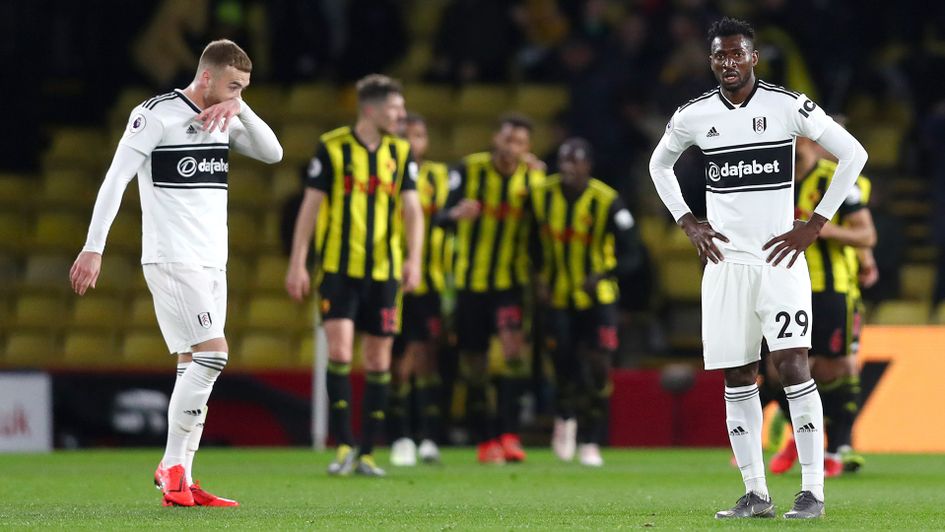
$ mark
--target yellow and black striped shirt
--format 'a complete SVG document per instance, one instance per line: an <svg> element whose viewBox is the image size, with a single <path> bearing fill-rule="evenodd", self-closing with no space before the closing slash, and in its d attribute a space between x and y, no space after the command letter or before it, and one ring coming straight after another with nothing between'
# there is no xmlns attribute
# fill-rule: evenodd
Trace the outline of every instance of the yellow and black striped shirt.
<svg viewBox="0 0 945 532"><path fill-rule="evenodd" d="M811 279L812 291L817 292L829 291L846 294L855 289L856 281L856 273L851 269L845 245L830 239L818 239L805 252ZM796 187L796 218L803 220L808 220L827 189L836 170L837 163L829 160L819 160L814 168ZM831 222L840 225L846 216L865 207L862 185L859 178Z"/></svg>
<svg viewBox="0 0 945 532"><path fill-rule="evenodd" d="M467 156L449 175L450 196L446 207L447 211L464 199L473 199L481 204L480 215L475 219L457 221L455 231L453 272L457 290L484 292L510 289L527 284L529 276L528 240L531 221L530 193L544 178L543 171L530 169L522 162L511 176L503 176L493 166L491 153L483 152ZM445 217L440 217L441 223L445 222Z"/></svg>
<svg viewBox="0 0 945 532"><path fill-rule="evenodd" d="M445 206L449 195L448 178L449 171L446 164L428 161L424 161L421 165L417 181L417 189L424 214L425 233L423 243L422 260L423 270L420 283L417 288L411 295L422 295L431 291L442 292L445 287L445 276L449 262L450 249L446 230L435 222L435 217Z"/></svg>
<svg viewBox="0 0 945 532"><path fill-rule="evenodd" d="M327 196L328 221L320 251L322 272L339 273L353 278L383 281L401 278L403 254L402 231L401 192L415 189L418 169L411 156L409 142L390 135L384 135L375 151L369 150L357 137L352 128L343 127L321 135L319 148L309 167L307 186L323 191Z"/></svg>
<svg viewBox="0 0 945 532"><path fill-rule="evenodd" d="M560 175L549 176L545 183L536 190L533 201L536 220L540 230L542 266L542 274L548 281L551 294L550 305L554 308L571 308L582 310L597 304L615 303L619 296L616 275L625 273L634 267L638 256L633 229L634 219L615 190L597 179L591 179L586 188L571 199L562 188ZM604 276L597 284L595 293L588 294L583 287L586 277L599 274Z"/></svg>
<svg viewBox="0 0 945 532"><path fill-rule="evenodd" d="M854 246L845 246L844 251L848 266L851 273L852 283L850 295L857 299L861 296L860 290L859 275L860 264L856 249ZM871 181L867 176L859 175L854 185L859 189L863 206L868 208L871 191Z"/></svg>

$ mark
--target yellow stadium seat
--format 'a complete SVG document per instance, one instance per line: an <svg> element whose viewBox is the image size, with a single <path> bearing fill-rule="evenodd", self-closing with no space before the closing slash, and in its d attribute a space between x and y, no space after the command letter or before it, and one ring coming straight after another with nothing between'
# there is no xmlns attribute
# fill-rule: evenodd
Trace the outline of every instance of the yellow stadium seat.
<svg viewBox="0 0 945 532"><path fill-rule="evenodd" d="M459 123L453 128L451 137L451 156L456 159L475 152L490 150L492 145L492 138L495 132L495 128L493 124L472 122L473 123Z"/></svg>
<svg viewBox="0 0 945 532"><path fill-rule="evenodd" d="M307 327L311 322L313 314L309 312L310 308L308 304L302 305L295 303L285 294L277 296L269 296L255 297L248 301L243 324L248 327L259 328L269 328L290 331L298 330Z"/></svg>
<svg viewBox="0 0 945 532"><path fill-rule="evenodd" d="M55 328L63 323L63 317L66 313L66 303L60 296L50 295L22 295L17 300L15 310L17 327L32 327Z"/></svg>
<svg viewBox="0 0 945 532"><path fill-rule="evenodd" d="M258 207L267 206L270 201L269 191L270 187L268 175L251 166L248 168L235 166L231 166L228 176L228 197L230 204L236 207L246 206L251 207Z"/></svg>
<svg viewBox="0 0 945 532"><path fill-rule="evenodd" d="M283 117L283 108L286 103L286 96L285 92L281 87L274 85L257 85L253 84L244 92L243 97L244 101L252 108L254 112L264 120L272 127L278 125L281 121Z"/></svg>
<svg viewBox="0 0 945 532"><path fill-rule="evenodd" d="M77 169L54 169L46 172L43 178L42 189L38 200L45 206L73 206L89 208L93 205L98 188L99 183L93 179L90 172Z"/></svg>
<svg viewBox="0 0 945 532"><path fill-rule="evenodd" d="M699 260L694 257L690 259L675 259L666 261L659 265L659 269L662 282L663 291L669 299L677 301L688 301L692 302L699 301L701 297L702 266Z"/></svg>
<svg viewBox="0 0 945 532"><path fill-rule="evenodd" d="M303 184L299 168L291 167L281 165L275 172L271 184L270 196L276 204L279 209L287 198L298 195L303 191ZM314 151L314 144L309 148Z"/></svg>
<svg viewBox="0 0 945 532"><path fill-rule="evenodd" d="M142 294L135 297L131 304L130 315L126 316L125 324L132 327L149 328L157 327L157 323L152 296L148 294Z"/></svg>
<svg viewBox="0 0 945 532"><path fill-rule="evenodd" d="M296 363L299 367L312 367L315 355L315 341L313 332L308 332L302 336L301 340L298 342L299 348Z"/></svg>
<svg viewBox="0 0 945 532"><path fill-rule="evenodd" d="M880 303L870 317L869 322L878 325L920 325L928 323L930 316L930 305L926 302L921 302L897 300L891 300Z"/></svg>
<svg viewBox="0 0 945 532"><path fill-rule="evenodd" d="M11 212L0 212L0 252L14 253L18 254L24 249L30 239L31 226L29 218L22 214Z"/></svg>
<svg viewBox="0 0 945 532"><path fill-rule="evenodd" d="M870 155L870 168L890 168L895 166L899 163L901 152L901 145L905 132L901 126L889 124L875 124L857 133L858 137Z"/></svg>
<svg viewBox="0 0 945 532"><path fill-rule="evenodd" d="M138 332L127 334L123 339L121 349L121 360L126 364L138 366L168 367L177 360L170 356L168 348L161 335L156 332Z"/></svg>
<svg viewBox="0 0 945 532"><path fill-rule="evenodd" d="M143 87L127 87L121 92L109 111L109 120L112 125L112 129L119 129L123 132L126 125L130 118L132 109L152 97L156 96L155 92L151 89Z"/></svg>
<svg viewBox="0 0 945 532"><path fill-rule="evenodd" d="M105 133L98 128L63 128L54 132L51 145L43 158L43 170L49 170L63 168L82 168L94 170L107 166L106 141Z"/></svg>
<svg viewBox="0 0 945 532"><path fill-rule="evenodd" d="M945 325L945 302L941 302L936 308L933 315L932 319L932 323L938 325Z"/></svg>
<svg viewBox="0 0 945 532"><path fill-rule="evenodd" d="M258 216L245 211L239 211L235 212L231 212L228 217L228 223L229 241L231 250L239 252L256 252L260 251L260 244L259 237L261 221Z"/></svg>
<svg viewBox="0 0 945 532"><path fill-rule="evenodd" d="M85 240L88 226L89 216L80 216L73 214L54 212L43 212L37 219L33 234L32 246L37 249L44 250L67 250L71 252L81 247Z"/></svg>
<svg viewBox="0 0 945 532"><path fill-rule="evenodd" d="M63 351L64 355L64 362L70 365L91 366L110 365L119 365L120 357L116 354L114 337L110 334L72 333L65 338Z"/></svg>
<svg viewBox="0 0 945 532"><path fill-rule="evenodd" d="M106 243L106 256L116 251L127 254L135 254L140 255L142 244L142 223L140 210L133 207L130 208L123 205L109 231Z"/></svg>
<svg viewBox="0 0 945 532"><path fill-rule="evenodd" d="M327 84L298 84L290 88L284 112L284 122L318 119L326 119L331 120L339 114L339 94L336 88Z"/></svg>
<svg viewBox="0 0 945 532"><path fill-rule="evenodd" d="M280 255L268 255L260 257L257 263L255 279L253 284L257 290L261 290L273 292L281 292L284 290L286 273L288 265L288 259Z"/></svg>
<svg viewBox="0 0 945 532"><path fill-rule="evenodd" d="M307 165L309 161L314 155L321 134L328 130L324 121L322 124L306 123L287 124L280 131L279 138L284 150L284 159L279 167L298 171L303 165Z"/></svg>
<svg viewBox="0 0 945 532"><path fill-rule="evenodd" d="M0 295L15 288L16 282L19 277L20 271L19 264L13 256L4 255L0 254Z"/></svg>
<svg viewBox="0 0 945 532"><path fill-rule="evenodd" d="M460 90L458 101L458 112L462 117L477 118L489 120L496 120L498 116L510 110L512 101L511 94L505 85L469 85Z"/></svg>
<svg viewBox="0 0 945 532"><path fill-rule="evenodd" d="M544 123L540 122L536 122L530 136L531 152L538 154L544 154L555 148L554 144L556 140L555 135L551 128Z"/></svg>
<svg viewBox="0 0 945 532"><path fill-rule="evenodd" d="M96 284L96 290L123 293L134 290L143 277L139 260L130 259L126 256L115 253L109 253L107 248L103 256L101 272Z"/></svg>
<svg viewBox="0 0 945 532"><path fill-rule="evenodd" d="M54 362L59 358L60 350L55 337L47 333L25 333L17 332L12 334L7 338L4 355L2 361L7 365L18 367L43 367Z"/></svg>
<svg viewBox="0 0 945 532"><path fill-rule="evenodd" d="M639 220L638 226L641 239L654 256L659 256L663 249L668 225L663 218L656 216L642 216Z"/></svg>
<svg viewBox="0 0 945 532"><path fill-rule="evenodd" d="M71 289L69 274L72 263L72 258L64 255L31 255L27 259L23 280L23 286L30 289L65 291Z"/></svg>
<svg viewBox="0 0 945 532"><path fill-rule="evenodd" d="M451 87L444 85L436 85L410 84L405 89L405 98L407 110L418 113L428 120L445 120L451 118L455 110L456 104L456 95Z"/></svg>
<svg viewBox="0 0 945 532"><path fill-rule="evenodd" d="M0 174L0 206L7 206L11 207L20 206L29 201L34 195L34 190L36 186L36 177L7 174Z"/></svg>
<svg viewBox="0 0 945 532"><path fill-rule="evenodd" d="M114 329L123 325L127 321L127 316L123 302L120 298L86 293L87 294L74 300L71 316L71 325L84 328Z"/></svg>
<svg viewBox="0 0 945 532"><path fill-rule="evenodd" d="M927 301L931 299L934 288L936 274L935 269L932 265L924 264L907 264L902 266L900 270L901 294L903 298L912 300Z"/></svg>
<svg viewBox="0 0 945 532"><path fill-rule="evenodd" d="M551 117L568 106L570 94L566 86L538 85L522 85L516 90L513 102L513 109L535 119L546 119Z"/></svg>
<svg viewBox="0 0 945 532"><path fill-rule="evenodd" d="M292 348L292 337L288 335L275 334L250 333L241 340L235 357L238 365L246 367L282 367L291 366L294 352Z"/></svg>
<svg viewBox="0 0 945 532"><path fill-rule="evenodd" d="M254 269L252 264L247 258L240 256L230 256L227 263L226 271L228 291L235 293L245 292L251 287L254 274Z"/></svg>

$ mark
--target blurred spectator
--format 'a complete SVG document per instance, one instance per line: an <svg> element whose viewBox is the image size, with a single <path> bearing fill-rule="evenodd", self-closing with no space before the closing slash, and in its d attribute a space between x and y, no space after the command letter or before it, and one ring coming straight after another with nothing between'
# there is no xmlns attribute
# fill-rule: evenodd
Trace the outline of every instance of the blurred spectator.
<svg viewBox="0 0 945 532"><path fill-rule="evenodd" d="M208 28L209 0L164 0L149 21L132 46L132 53L138 70L155 86L161 88L168 88L188 85L192 79L183 79L191 76L199 57L194 51L195 47L204 46L204 36Z"/></svg>
<svg viewBox="0 0 945 532"><path fill-rule="evenodd" d="M872 215L877 234L877 243L873 250L879 274L878 282L868 289L863 290L864 299L874 304L884 300L898 298L900 293L900 281L899 272L905 260L906 252L905 224L900 218L890 213L888 209L888 199L889 179L882 176L876 176L872 181L872 189L869 207Z"/></svg>
<svg viewBox="0 0 945 532"><path fill-rule="evenodd" d="M667 116L672 113L679 104L697 96L716 85L709 68L708 49L704 35L705 28L698 26L696 19L685 15L674 14L669 21L669 31L672 41L667 58L659 75L660 89L656 97L661 109Z"/></svg>
<svg viewBox="0 0 945 532"><path fill-rule="evenodd" d="M510 60L514 52L518 36L513 23L508 2L501 0L454 0L444 9L435 44L433 65L429 76L430 80L460 84L476 82L499 82L507 79Z"/></svg>
<svg viewBox="0 0 945 532"><path fill-rule="evenodd" d="M402 57L406 49L406 32L402 2L395 0L350 0L346 12L346 39L342 59L338 69L341 79L348 81L355 80L371 73L388 71L398 59Z"/></svg>
<svg viewBox="0 0 945 532"><path fill-rule="evenodd" d="M324 3L318 0L267 0L267 4L272 70L272 78L277 81L288 82L314 79L325 73L332 62L333 55L332 38L334 26L330 25L324 7Z"/></svg>
<svg viewBox="0 0 945 532"><path fill-rule="evenodd" d="M527 79L538 80L545 78L544 72L548 69L548 63L555 59L554 52L567 36L569 29L569 22L559 8L556 0L523 0L520 4L512 9L512 18L524 37L524 43L517 55L517 62Z"/></svg>

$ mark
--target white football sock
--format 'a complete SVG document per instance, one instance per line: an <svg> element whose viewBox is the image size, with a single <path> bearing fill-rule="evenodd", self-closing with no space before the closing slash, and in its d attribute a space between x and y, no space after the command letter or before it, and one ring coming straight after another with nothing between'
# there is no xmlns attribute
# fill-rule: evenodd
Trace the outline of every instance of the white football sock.
<svg viewBox="0 0 945 532"><path fill-rule="evenodd" d="M199 449L200 442L208 413L208 406L205 405L202 413L197 423L192 430L190 436L187 441L187 446L184 464L186 472L186 480L189 485L193 485L193 476L192 471L195 454Z"/></svg>
<svg viewBox="0 0 945 532"><path fill-rule="evenodd" d="M168 438L163 463L166 468L185 463L189 437L203 414L214 383L228 361L228 355L224 352L195 352L193 356L193 361L177 380L169 403L168 416Z"/></svg>
<svg viewBox="0 0 945 532"><path fill-rule="evenodd" d="M753 384L749 386L735 387L725 387L726 421L732 449L746 488L746 493L753 492L765 499L769 498L765 475L761 433L763 424L763 415L757 386Z"/></svg>
<svg viewBox="0 0 945 532"><path fill-rule="evenodd" d="M821 400L815 381L812 379L804 383L783 387L789 403L799 462L802 470L802 491L811 491L818 500L824 501L824 434L823 409Z"/></svg>

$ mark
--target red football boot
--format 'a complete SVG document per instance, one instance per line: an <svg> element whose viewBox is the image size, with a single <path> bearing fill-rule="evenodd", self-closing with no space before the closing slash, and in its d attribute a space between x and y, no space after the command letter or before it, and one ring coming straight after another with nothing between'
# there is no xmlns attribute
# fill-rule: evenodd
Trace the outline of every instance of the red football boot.
<svg viewBox="0 0 945 532"><path fill-rule="evenodd" d="M202 489L199 484L199 480L195 482L190 488L194 501L197 506L219 507L236 507L240 506L239 502L214 495Z"/></svg>
<svg viewBox="0 0 945 532"><path fill-rule="evenodd" d="M163 494L163 506L194 506L195 503L193 495L186 481L186 473L183 465L179 464L169 468L164 468L162 462L156 470L154 479L155 485Z"/></svg>
<svg viewBox="0 0 945 532"><path fill-rule="evenodd" d="M833 478L841 476L844 470L844 466L843 463L839 457L825 456L824 463L824 474L825 478Z"/></svg>
<svg viewBox="0 0 945 532"><path fill-rule="evenodd" d="M526 454L522 446L518 435L510 433L506 433L500 437L500 441L504 456L505 461L510 462L522 462L526 459Z"/></svg>
<svg viewBox="0 0 945 532"><path fill-rule="evenodd" d="M495 439L483 442L478 445L477 455L479 463L486 464L492 464L501 465L505 463L504 453L502 445Z"/></svg>
<svg viewBox="0 0 945 532"><path fill-rule="evenodd" d="M795 441L792 437L777 454L773 456L770 463L770 469L773 474L782 474L787 472L792 468L798 457Z"/></svg>

